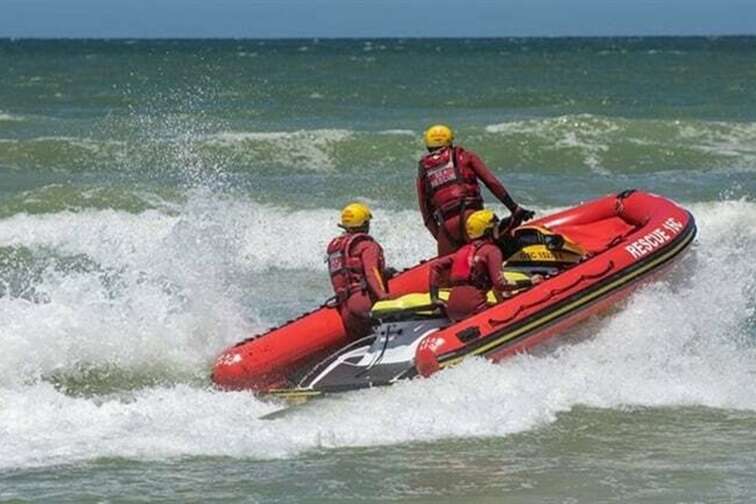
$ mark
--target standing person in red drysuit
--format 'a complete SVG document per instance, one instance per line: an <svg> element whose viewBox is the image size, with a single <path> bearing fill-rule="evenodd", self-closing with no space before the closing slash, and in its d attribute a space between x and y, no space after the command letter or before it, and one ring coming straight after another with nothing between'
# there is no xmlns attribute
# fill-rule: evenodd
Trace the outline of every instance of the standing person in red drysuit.
<svg viewBox="0 0 756 504"><path fill-rule="evenodd" d="M535 213L517 205L502 184L475 153L453 145L454 135L449 127L442 125L436 125L429 128L424 135L424 142L429 152L420 159L417 183L418 200L425 225L437 241L438 256L447 255L459 249L468 241L464 228L466 219L475 211L484 209L479 180L509 209L516 218L523 222L532 218Z"/></svg>

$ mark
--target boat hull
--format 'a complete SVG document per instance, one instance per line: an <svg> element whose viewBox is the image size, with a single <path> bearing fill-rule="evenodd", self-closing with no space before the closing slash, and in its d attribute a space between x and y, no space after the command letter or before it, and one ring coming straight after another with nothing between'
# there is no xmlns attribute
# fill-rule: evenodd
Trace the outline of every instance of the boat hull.
<svg viewBox="0 0 756 504"><path fill-rule="evenodd" d="M615 304L643 282L659 274L687 249L697 232L692 214L670 200L650 193L627 191L616 195L611 195L530 223L564 235L585 246L589 256L583 262L532 288L463 321L443 327L420 342L412 365L416 374L427 376L441 369L454 365L471 356L482 356L497 361L515 353L522 352L551 338L577 323ZM349 344L337 311L333 307L323 306L317 310L253 338L246 340L223 352L216 362L213 372L213 382L224 388L263 391L296 389L297 380L322 358ZM427 291L430 260L403 272L389 282L392 295Z"/></svg>

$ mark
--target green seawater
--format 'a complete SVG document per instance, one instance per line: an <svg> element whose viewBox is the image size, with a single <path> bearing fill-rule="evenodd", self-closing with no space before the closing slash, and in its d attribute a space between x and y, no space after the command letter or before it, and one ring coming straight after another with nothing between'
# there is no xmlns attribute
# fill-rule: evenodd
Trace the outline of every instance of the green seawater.
<svg viewBox="0 0 756 504"><path fill-rule="evenodd" d="M0 40L0 502L665 502L751 502L756 500L756 386L756 202L756 37L700 38L269 40ZM330 294L322 255L343 203L359 198L375 210L374 233L383 244L390 264L404 268L433 253L433 244L418 215L414 183L423 129L436 121L453 125L458 143L479 153L521 204L544 214L608 193L636 187L671 197L694 213L700 232L691 252L660 280L639 291L608 314L581 325L544 350L495 365L476 360L427 380L320 401L267 421L259 418L281 407L246 394L212 390L208 376L212 360L226 346L317 306Z"/></svg>

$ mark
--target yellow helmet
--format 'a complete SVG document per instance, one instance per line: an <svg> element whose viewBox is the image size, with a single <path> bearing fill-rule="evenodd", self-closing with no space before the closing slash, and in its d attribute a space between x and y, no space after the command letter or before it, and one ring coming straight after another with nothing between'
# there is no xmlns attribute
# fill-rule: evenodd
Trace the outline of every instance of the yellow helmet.
<svg viewBox="0 0 756 504"><path fill-rule="evenodd" d="M424 136L424 141L427 148L437 148L452 145L454 138L454 133L448 126L440 124L432 126L425 131Z"/></svg>
<svg viewBox="0 0 756 504"><path fill-rule="evenodd" d="M344 207L341 213L341 227L348 229L361 227L371 219L372 215L368 207L361 203L351 203Z"/></svg>
<svg viewBox="0 0 756 504"><path fill-rule="evenodd" d="M482 210L476 211L467 218L465 227L467 235L470 239L477 239L484 235L487 230L493 228L498 221L498 219L492 210Z"/></svg>

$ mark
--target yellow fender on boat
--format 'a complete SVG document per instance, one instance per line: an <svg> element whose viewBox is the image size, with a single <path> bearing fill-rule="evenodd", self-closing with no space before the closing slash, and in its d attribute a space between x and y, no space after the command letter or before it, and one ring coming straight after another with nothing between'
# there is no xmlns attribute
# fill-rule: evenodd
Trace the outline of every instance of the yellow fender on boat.
<svg viewBox="0 0 756 504"><path fill-rule="evenodd" d="M426 292L410 293L394 299L380 301L374 304L371 311L371 315L375 317L397 312L421 309L427 307L428 311L418 310L417 314L432 314L433 311L431 307L430 293ZM512 283L528 281L530 277L525 273L517 271L505 271L501 273L507 283ZM439 297L441 300L448 301L450 290L446 289L439 290ZM492 291L488 291L487 298L489 304L496 304L496 299Z"/></svg>

